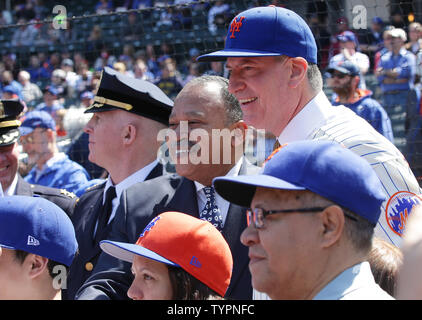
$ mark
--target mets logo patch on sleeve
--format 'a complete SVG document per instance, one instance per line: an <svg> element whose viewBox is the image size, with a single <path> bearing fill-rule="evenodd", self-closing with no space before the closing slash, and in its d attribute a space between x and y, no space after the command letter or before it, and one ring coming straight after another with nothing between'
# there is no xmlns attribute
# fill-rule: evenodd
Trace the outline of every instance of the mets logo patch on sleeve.
<svg viewBox="0 0 422 320"><path fill-rule="evenodd" d="M386 220L391 230L397 235L402 236L406 225L407 220L412 208L414 205L422 203L422 198L414 193L406 191L400 191L391 196L392 197L388 200L385 211Z"/></svg>

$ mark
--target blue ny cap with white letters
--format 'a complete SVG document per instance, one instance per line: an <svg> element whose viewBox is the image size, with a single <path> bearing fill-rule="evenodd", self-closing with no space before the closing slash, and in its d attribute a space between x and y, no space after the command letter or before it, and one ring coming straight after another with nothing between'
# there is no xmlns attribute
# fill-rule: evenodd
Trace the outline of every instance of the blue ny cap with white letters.
<svg viewBox="0 0 422 320"><path fill-rule="evenodd" d="M285 55L291 57L301 57L311 63L317 63L317 48L314 36L308 25L299 15L292 11L284 8L273 6L257 7L239 13L232 21L228 29L225 46L223 50L218 51L203 55L197 58L198 61L210 61L223 60L229 57L260 57Z"/></svg>
<svg viewBox="0 0 422 320"><path fill-rule="evenodd" d="M40 197L18 196L8 196L0 198L0 247L9 249L20 250L38 255L63 264L70 266L78 247L73 225L70 219L64 211L52 202Z"/></svg>

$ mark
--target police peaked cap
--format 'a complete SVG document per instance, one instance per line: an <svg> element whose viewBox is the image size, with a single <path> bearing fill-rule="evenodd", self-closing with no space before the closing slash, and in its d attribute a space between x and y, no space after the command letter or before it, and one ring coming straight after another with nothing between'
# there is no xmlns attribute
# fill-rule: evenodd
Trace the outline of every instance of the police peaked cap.
<svg viewBox="0 0 422 320"><path fill-rule="evenodd" d="M164 124L168 125L169 118L173 105L173 101L165 95L163 91L150 82L126 76L108 67L105 67L102 74L98 90L93 103L84 113L90 113L115 110L120 109L151 119Z"/></svg>
<svg viewBox="0 0 422 320"><path fill-rule="evenodd" d="M16 141L20 136L18 127L22 124L18 118L19 118L25 108L24 104L20 101L15 99L13 100L0 100L0 146L5 146L10 145Z"/></svg>

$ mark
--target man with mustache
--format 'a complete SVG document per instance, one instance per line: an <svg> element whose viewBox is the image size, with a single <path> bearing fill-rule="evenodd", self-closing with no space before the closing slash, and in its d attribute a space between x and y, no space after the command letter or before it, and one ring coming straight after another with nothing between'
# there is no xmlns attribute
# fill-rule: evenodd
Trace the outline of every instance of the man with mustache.
<svg viewBox="0 0 422 320"><path fill-rule="evenodd" d="M166 128L173 103L159 88L149 82L128 77L110 68L106 67L103 72L100 84L92 105L85 112L94 114L84 128L85 132L89 134L89 160L106 170L109 174L106 181L87 189L76 206L73 221L79 245L79 254L75 259L70 269L66 299L72 299L79 288L90 275L96 264L101 252L99 241L106 239L110 231L114 218L118 215L116 212L120 197L124 190L136 183L155 178L165 173L162 165L157 161L157 153L161 143L156 139L159 131Z"/></svg>
<svg viewBox="0 0 422 320"><path fill-rule="evenodd" d="M246 127L242 120L242 113L238 102L235 97L228 92L228 80L217 76L202 76L189 82L177 96L169 120L168 142L175 166L177 174L164 176L135 185L123 193L109 240L134 243L150 220L157 215L166 211L180 211L209 221L222 232L231 249L234 263L232 279L226 294L226 298L239 299L252 299L252 288L246 247L240 243L240 235L246 224L244 217L245 210L239 206L233 205L216 195L212 187L212 179L218 175L233 176L256 173L260 168L249 164L242 154ZM127 291L133 279L130 270L130 263L119 263L108 255L102 254L93 273L77 294L77 299L127 299ZM224 130L233 134L221 135L215 134ZM219 140L222 135L223 139L221 145ZM189 144L187 140L194 143Z"/></svg>

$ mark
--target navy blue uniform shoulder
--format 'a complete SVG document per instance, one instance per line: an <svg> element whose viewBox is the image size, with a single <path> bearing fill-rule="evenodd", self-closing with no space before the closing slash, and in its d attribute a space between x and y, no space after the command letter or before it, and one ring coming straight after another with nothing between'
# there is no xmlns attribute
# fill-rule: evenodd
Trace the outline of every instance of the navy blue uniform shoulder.
<svg viewBox="0 0 422 320"><path fill-rule="evenodd" d="M74 208L79 199L76 195L64 189L58 189L39 185L31 184L30 186L33 193L34 194L44 198L54 203L62 209L71 217L73 213Z"/></svg>
<svg viewBox="0 0 422 320"><path fill-rule="evenodd" d="M85 193L93 192L94 190L94 192L100 190L101 190L105 187L106 181L102 181L104 182L101 182L90 187L85 190Z"/></svg>

